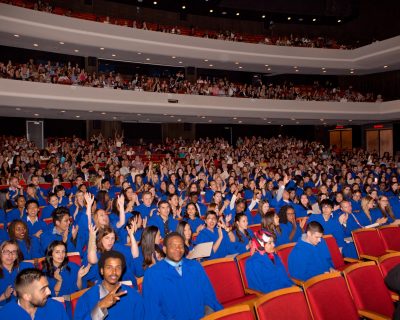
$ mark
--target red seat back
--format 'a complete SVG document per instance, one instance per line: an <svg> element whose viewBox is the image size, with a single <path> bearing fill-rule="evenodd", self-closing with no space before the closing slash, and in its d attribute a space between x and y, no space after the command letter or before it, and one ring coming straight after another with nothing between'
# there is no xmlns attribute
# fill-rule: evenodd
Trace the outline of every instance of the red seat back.
<svg viewBox="0 0 400 320"><path fill-rule="evenodd" d="M80 255L79 252L71 252L67 254L68 256L69 261L74 263L78 265L79 266L83 265L82 264L82 260Z"/></svg>
<svg viewBox="0 0 400 320"><path fill-rule="evenodd" d="M259 320L283 320L292 319L294 314L296 319L297 320L310 320L312 319L306 299L302 291L299 287L292 287L274 291L268 294L256 301L255 306L257 316Z"/></svg>
<svg viewBox="0 0 400 320"><path fill-rule="evenodd" d="M345 265L345 262L337 244L336 239L331 235L325 235L324 238L328 247L329 251L331 255L332 259L335 269L340 270L342 270Z"/></svg>
<svg viewBox="0 0 400 320"><path fill-rule="evenodd" d="M339 273L328 273L330 274L325 274L314 277L308 280L304 285L306 295L309 306L314 319L334 320L341 319L352 320L350 319L358 320L359 318L358 313L345 281Z"/></svg>
<svg viewBox="0 0 400 320"><path fill-rule="evenodd" d="M386 252L382 239L376 229L360 229L352 232L353 237L356 248L359 256L362 255L368 255L376 257L383 256Z"/></svg>
<svg viewBox="0 0 400 320"><path fill-rule="evenodd" d="M253 233L255 233L261 229L261 224L252 224L254 225L249 225L248 228L249 229L253 231Z"/></svg>
<svg viewBox="0 0 400 320"><path fill-rule="evenodd" d="M288 262L288 257L296 243L288 243L290 244L286 244L279 246L275 249L277 254L280 258L288 273L289 275Z"/></svg>
<svg viewBox="0 0 400 320"><path fill-rule="evenodd" d="M246 252L236 257L237 263L242 281L244 287L247 288L248 288L248 283L245 270L246 262L249 257L250 257L250 253L248 252Z"/></svg>
<svg viewBox="0 0 400 320"><path fill-rule="evenodd" d="M241 280L238 268L236 262L231 258L222 258L204 262L203 266L206 272L215 291L218 301L223 304L232 300L242 298L245 294L244 289Z"/></svg>
<svg viewBox="0 0 400 320"><path fill-rule="evenodd" d="M385 226L378 229L378 230L383 242L383 244L386 250L391 250L400 251L400 227L398 226Z"/></svg>
<svg viewBox="0 0 400 320"><path fill-rule="evenodd" d="M400 264L400 252L398 253L393 253L387 254L379 258L379 265L378 263L379 268L381 271L383 278L385 278L391 269Z"/></svg>
<svg viewBox="0 0 400 320"><path fill-rule="evenodd" d="M364 262L355 264L351 266L344 271L345 277L357 308L372 311L384 315L388 317L392 317L394 310L394 306L389 291L384 282L384 280L376 264L372 261L370 262Z"/></svg>

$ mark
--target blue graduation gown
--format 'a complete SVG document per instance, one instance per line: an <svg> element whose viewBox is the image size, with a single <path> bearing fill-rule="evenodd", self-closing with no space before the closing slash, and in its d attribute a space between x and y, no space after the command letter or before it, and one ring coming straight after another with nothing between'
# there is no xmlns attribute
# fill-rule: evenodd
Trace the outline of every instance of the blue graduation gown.
<svg viewBox="0 0 400 320"><path fill-rule="evenodd" d="M150 217L150 213L153 209L154 211L153 215L154 214L157 214L157 207L156 205L152 204L148 207L142 203L140 205L134 208L134 210L140 212L142 218L149 217ZM154 210L155 208L156 210Z"/></svg>
<svg viewBox="0 0 400 320"><path fill-rule="evenodd" d="M44 232L45 231L48 229L48 225L44 222L38 219L38 220L33 223L29 220L27 219L23 220L25 221L28 227L29 236L34 238L34 234L41 230Z"/></svg>
<svg viewBox="0 0 400 320"><path fill-rule="evenodd" d="M195 217L195 219L191 219L188 217L183 219L190 225L192 233L195 233L197 229L200 225L204 225L204 221L198 217Z"/></svg>
<svg viewBox="0 0 400 320"><path fill-rule="evenodd" d="M237 231L233 231L233 233L235 237L235 242L231 243L232 249L235 253L237 253L241 254L246 252L249 251L246 247L249 243L250 240L245 236L245 234L238 230ZM250 239L254 237L254 234L252 230L251 229L247 229ZM237 237L237 232L241 235L242 241L243 242L240 242L238 236Z"/></svg>
<svg viewBox="0 0 400 320"><path fill-rule="evenodd" d="M205 305L216 311L223 308L217 300L214 290L203 268L197 261L189 260L184 258L182 261L182 276L178 273L176 269L164 260L147 269L144 276L143 289L143 293L146 316L146 320L161 320L165 319L184 320L197 320L204 316Z"/></svg>
<svg viewBox="0 0 400 320"><path fill-rule="evenodd" d="M28 268L34 268L33 264L25 262L21 262L18 268L14 269L10 272L5 268L3 266L3 278L0 278L0 296L4 293L8 286L10 286L14 287L14 284L17 274L21 271ZM3 306L8 302L5 300L1 301L0 302L0 306ZM14 295L10 295L12 296L7 300L13 300L15 299ZM0 319L6 319L8 318L4 318L0 317Z"/></svg>
<svg viewBox="0 0 400 320"><path fill-rule="evenodd" d="M303 232L299 224L297 222L296 224L297 226L296 231L291 241L289 237L293 227L292 225L293 224L289 222L285 224L283 223L280 224L280 227L288 242L297 242L300 238L301 237Z"/></svg>
<svg viewBox="0 0 400 320"><path fill-rule="evenodd" d="M224 257L232 253L231 250L231 243L229 239L229 237L225 230L222 230L223 234L223 238L219 247L217 251L215 253L213 249L212 248L210 257L207 259L215 259ZM218 231L216 227L215 226L214 231L210 231L208 228L204 228L198 235L196 239L195 244L198 244L207 242L211 242L215 243L218 239Z"/></svg>
<svg viewBox="0 0 400 320"><path fill-rule="evenodd" d="M127 291L127 294L121 296L119 301L111 307L107 309L108 313L107 320L118 320L123 319L140 320L144 319L144 314L143 301L140 295L135 290L128 286L122 285L118 291ZM100 285L96 285L83 294L79 299L77 303L74 315L74 320L91 320L91 312L100 300Z"/></svg>
<svg viewBox="0 0 400 320"><path fill-rule="evenodd" d="M315 246L300 239L295 246L289 255L288 262L288 266L290 275L300 280L305 281L317 275L322 274L329 271L332 266L333 269L333 264L330 253L325 241L322 238L320 243Z"/></svg>
<svg viewBox="0 0 400 320"><path fill-rule="evenodd" d="M273 263L267 254L262 255L258 252L255 252L253 256L252 256L246 261L245 270L249 288L260 291L264 293L268 293L272 291L280 289L289 287L294 285L292 281L291 281L281 260L275 253L274 258L275 263Z"/></svg>
<svg viewBox="0 0 400 320"><path fill-rule="evenodd" d="M35 320L49 320L47 319L56 320L69 320L63 304L49 297L46 302L45 306L37 308L35 315ZM0 308L0 319L8 320L9 319L28 320L32 320L30 315L21 307L20 307L15 299L6 305L2 308Z"/></svg>
<svg viewBox="0 0 400 320"><path fill-rule="evenodd" d="M8 224L15 220L26 220L26 211L27 210L23 209L22 217L21 218L21 213L18 208L15 208L8 212L7 212L6 216L6 220L7 224Z"/></svg>
<svg viewBox="0 0 400 320"><path fill-rule="evenodd" d="M24 260L29 260L42 257L41 253L41 249L40 242L36 237L32 237L30 240L31 242L29 250L24 240L17 240L18 245L21 250L23 254Z"/></svg>
<svg viewBox="0 0 400 320"><path fill-rule="evenodd" d="M50 204L46 206L42 209L41 216L40 218L43 220L44 219L51 218L52 216L52 212L58 207L54 207L54 206Z"/></svg>
<svg viewBox="0 0 400 320"><path fill-rule="evenodd" d="M153 215L148 221L147 225L150 226L155 226L159 229L161 237L164 238L166 234L165 233L164 226L164 222L161 217L157 214L153 214ZM171 214L168 218L168 224L169 232L175 231L177 227L178 223L178 221L172 218Z"/></svg>
<svg viewBox="0 0 400 320"><path fill-rule="evenodd" d="M63 237L59 234L54 232L55 230L55 226L54 228L50 228L43 232L41 236L41 245L42 251L44 256L45 251L50 244L55 240L62 241ZM80 240L81 239L77 234L76 244L72 243L71 232L70 230L66 243L68 252L75 252L77 251L82 252L83 245L82 244Z"/></svg>

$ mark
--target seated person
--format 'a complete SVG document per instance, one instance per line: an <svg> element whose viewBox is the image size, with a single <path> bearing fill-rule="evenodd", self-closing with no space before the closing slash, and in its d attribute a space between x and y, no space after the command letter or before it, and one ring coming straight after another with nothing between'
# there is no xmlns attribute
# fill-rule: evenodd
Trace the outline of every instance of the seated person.
<svg viewBox="0 0 400 320"><path fill-rule="evenodd" d="M232 250L237 253L241 254L250 250L250 244L251 240L254 236L253 231L248 228L248 216L244 213L240 213L235 216L235 222L233 226L232 230L235 240L232 244Z"/></svg>
<svg viewBox="0 0 400 320"><path fill-rule="evenodd" d="M254 236L251 243L251 257L246 262L245 270L249 288L266 293L276 290L289 287L295 284L291 281L281 260L274 250L275 247L273 235L268 232L260 229Z"/></svg>
<svg viewBox="0 0 400 320"><path fill-rule="evenodd" d="M306 231L299 240L289 255L288 262L289 272L291 276L302 281L305 281L317 275L328 272L332 272L334 271L332 259L326 243L322 238L324 230L322 226L319 222L313 221L307 225Z"/></svg>
<svg viewBox="0 0 400 320"><path fill-rule="evenodd" d="M222 309L222 307L217 300L212 286L202 266L196 261L187 259L183 257L185 251L184 240L182 236L176 232L172 232L165 237L163 249L166 255L166 258L153 266L147 269L144 276L143 289L143 293L146 315L146 319L156 320L169 319L182 320L199 319L209 313Z"/></svg>
<svg viewBox="0 0 400 320"><path fill-rule="evenodd" d="M53 320L67 320L69 319L62 303L49 298L51 294L46 276L39 269L29 268L22 271L17 275L15 283L15 288L17 296L17 300L13 300L0 309L0 319L8 319L29 320L33 319L38 320L52 319Z"/></svg>
<svg viewBox="0 0 400 320"><path fill-rule="evenodd" d="M121 276L125 269L126 265L124 256L119 252L111 250L102 254L100 259L98 265L103 281L89 289L85 294L80 297L77 303L74 315L75 320L105 319L109 320L120 319L122 318L139 320L144 319L144 314L142 298L135 290L128 286L119 284Z"/></svg>
<svg viewBox="0 0 400 320"><path fill-rule="evenodd" d="M9 225L8 229L9 239L16 241L23 255L23 260L29 260L41 257L41 252L40 241L35 237L30 237L27 225L24 221L20 220L15 220Z"/></svg>
<svg viewBox="0 0 400 320"><path fill-rule="evenodd" d="M40 219L38 217L39 209L39 205L37 201L35 200L28 200L25 205L26 211L27 216L25 220L28 228L29 234L30 237L34 237L38 239L40 239L41 236L44 231L48 229L48 228L47 224Z"/></svg>
<svg viewBox="0 0 400 320"><path fill-rule="evenodd" d="M148 226L154 226L158 227L159 230L162 238L163 238L170 232L176 230L177 225L178 221L173 218L170 214L171 208L170 209L170 204L166 201L160 201L158 205L158 213L153 213L153 215L149 218L148 222Z"/></svg>
<svg viewBox="0 0 400 320"><path fill-rule="evenodd" d="M209 242L213 242L212 250L209 259L221 258L232 253L232 246L231 241L234 242L234 236L231 229L227 227L222 218L218 221L217 215L215 211L208 211L205 217L205 221L206 227L200 231L196 239L195 244L197 244Z"/></svg>

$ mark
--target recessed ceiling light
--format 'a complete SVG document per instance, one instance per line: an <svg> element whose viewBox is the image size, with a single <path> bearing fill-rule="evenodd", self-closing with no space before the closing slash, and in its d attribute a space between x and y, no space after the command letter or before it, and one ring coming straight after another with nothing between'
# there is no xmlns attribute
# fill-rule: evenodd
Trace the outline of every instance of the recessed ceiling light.
<svg viewBox="0 0 400 320"><path fill-rule="evenodd" d="M63 113L67 112L64 110L59 111L62 113Z"/></svg>
<svg viewBox="0 0 400 320"><path fill-rule="evenodd" d="M102 115L106 115L106 112L101 112Z"/></svg>
<svg viewBox="0 0 400 320"><path fill-rule="evenodd" d="M157 1L154 1L153 4L156 5L157 5Z"/></svg>
<svg viewBox="0 0 400 320"><path fill-rule="evenodd" d="M139 55L143 54L141 52L137 52L138 56Z"/></svg>
<svg viewBox="0 0 400 320"><path fill-rule="evenodd" d="M242 120L239 120L238 122L239 124L242 123Z"/></svg>
<svg viewBox="0 0 400 320"><path fill-rule="evenodd" d="M141 116L140 112L139 114L138 112L137 116Z"/></svg>
<svg viewBox="0 0 400 320"><path fill-rule="evenodd" d="M146 58L146 61L150 61L150 58Z"/></svg>
<svg viewBox="0 0 400 320"><path fill-rule="evenodd" d="M235 62L236 65L240 64L238 63L240 62Z"/></svg>
<svg viewBox="0 0 400 320"><path fill-rule="evenodd" d="M354 71L350 71L350 74L354 74Z"/></svg>
<svg viewBox="0 0 400 320"><path fill-rule="evenodd" d="M327 68L323 67L320 69L324 70Z"/></svg>
<svg viewBox="0 0 400 320"><path fill-rule="evenodd" d="M266 123L270 124L273 122L269 121Z"/></svg>
<svg viewBox="0 0 400 320"><path fill-rule="evenodd" d="M270 68L266 69L269 71L272 69Z"/></svg>
<svg viewBox="0 0 400 320"><path fill-rule="evenodd" d="M282 127L285 125L281 124L281 128Z"/></svg>
<svg viewBox="0 0 400 320"><path fill-rule="evenodd" d="M22 109L20 108L16 108L17 111L20 111Z"/></svg>
<svg viewBox="0 0 400 320"><path fill-rule="evenodd" d="M37 113L35 113L34 116L39 116L39 114Z"/></svg>
<svg viewBox="0 0 400 320"><path fill-rule="evenodd" d="M112 54L112 57L116 57L116 54Z"/></svg>
<svg viewBox="0 0 400 320"><path fill-rule="evenodd" d="M100 50L104 50L105 48L104 47L100 47Z"/></svg>
<svg viewBox="0 0 400 320"><path fill-rule="evenodd" d="M263 118L264 121L268 120L266 119L268 118Z"/></svg>
<svg viewBox="0 0 400 320"><path fill-rule="evenodd" d="M322 119L321 117L320 121L324 121L323 117Z"/></svg>
<svg viewBox="0 0 400 320"><path fill-rule="evenodd" d="M225 15L228 13L225 11L224 11L220 14Z"/></svg>
<svg viewBox="0 0 400 320"><path fill-rule="evenodd" d="M265 17L266 19L266 15L262 15L263 20Z"/></svg>
<svg viewBox="0 0 400 320"><path fill-rule="evenodd" d="M322 124L327 125L327 123L325 122Z"/></svg>
<svg viewBox="0 0 400 320"><path fill-rule="evenodd" d="M118 118L115 116L113 116L113 120L116 120Z"/></svg>
<svg viewBox="0 0 400 320"><path fill-rule="evenodd" d="M299 18L298 21L301 21L299 22L303 21L303 18Z"/></svg>
<svg viewBox="0 0 400 320"><path fill-rule="evenodd" d="M315 22L316 22L316 18L313 18L312 21Z"/></svg>
<svg viewBox="0 0 400 320"><path fill-rule="evenodd" d="M39 45L35 43L33 45L34 47L38 47Z"/></svg>
<svg viewBox="0 0 400 320"><path fill-rule="evenodd" d="M323 69L323 73L326 73L328 71L324 70Z"/></svg>
<svg viewBox="0 0 400 320"><path fill-rule="evenodd" d="M269 65L267 64L265 64L265 67L269 67Z"/></svg>
<svg viewBox="0 0 400 320"><path fill-rule="evenodd" d="M181 119L177 119L178 123L179 122L183 121Z"/></svg>
<svg viewBox="0 0 400 320"><path fill-rule="evenodd" d="M238 12L237 11L236 16L239 16L241 14Z"/></svg>
<svg viewBox="0 0 400 320"><path fill-rule="evenodd" d="M213 121L211 119L207 121L210 123Z"/></svg>
<svg viewBox="0 0 400 320"><path fill-rule="evenodd" d="M64 45L64 42L60 41L59 43L60 45Z"/></svg>
<svg viewBox="0 0 400 320"><path fill-rule="evenodd" d="M183 4L182 9L186 9L186 6L184 5Z"/></svg>
<svg viewBox="0 0 400 320"><path fill-rule="evenodd" d="M241 69L244 67L240 66L237 68Z"/></svg>
<svg viewBox="0 0 400 320"><path fill-rule="evenodd" d="M342 23L340 22L343 20L339 19L337 21L338 23Z"/></svg>
<svg viewBox="0 0 400 320"><path fill-rule="evenodd" d="M208 62L209 60L208 59L204 59L204 62Z"/></svg>
<svg viewBox="0 0 400 320"><path fill-rule="evenodd" d="M94 111L92 110L87 111L90 113L91 113Z"/></svg>
<svg viewBox="0 0 400 320"><path fill-rule="evenodd" d="M295 69L299 67L295 66L294 66Z"/></svg>
<svg viewBox="0 0 400 320"><path fill-rule="evenodd" d="M74 52L76 52L76 53L80 51L77 49L75 49Z"/></svg>
<svg viewBox="0 0 400 320"><path fill-rule="evenodd" d="M80 118L80 115L76 115L76 118Z"/></svg>
<svg viewBox="0 0 400 320"><path fill-rule="evenodd" d="M21 35L15 34L14 33L14 37L19 38L20 36Z"/></svg>
<svg viewBox="0 0 400 320"><path fill-rule="evenodd" d="M287 20L291 20L291 17L288 17Z"/></svg>
<svg viewBox="0 0 400 320"><path fill-rule="evenodd" d="M176 59L176 56L172 56L172 59Z"/></svg>
<svg viewBox="0 0 400 320"><path fill-rule="evenodd" d="M213 67L213 64L209 64L210 67Z"/></svg>
<svg viewBox="0 0 400 320"><path fill-rule="evenodd" d="M181 64L184 62L180 61L177 63Z"/></svg>
<svg viewBox="0 0 400 320"><path fill-rule="evenodd" d="M174 118L174 115L170 115L171 118Z"/></svg>
<svg viewBox="0 0 400 320"><path fill-rule="evenodd" d="M295 118L291 118L292 122L293 121L297 120Z"/></svg>
<svg viewBox="0 0 400 320"><path fill-rule="evenodd" d="M233 120L237 120L237 117L234 117Z"/></svg>
<svg viewBox="0 0 400 320"><path fill-rule="evenodd" d="M388 68L388 65L384 65L383 69L384 68Z"/></svg>
<svg viewBox="0 0 400 320"><path fill-rule="evenodd" d="M297 70L296 68L295 72L299 72L298 68Z"/></svg>
<svg viewBox="0 0 400 320"><path fill-rule="evenodd" d="M203 119L204 119L207 117L205 116L200 117Z"/></svg>
<svg viewBox="0 0 400 320"><path fill-rule="evenodd" d="M213 9L210 9L209 12L212 13L213 13Z"/></svg>

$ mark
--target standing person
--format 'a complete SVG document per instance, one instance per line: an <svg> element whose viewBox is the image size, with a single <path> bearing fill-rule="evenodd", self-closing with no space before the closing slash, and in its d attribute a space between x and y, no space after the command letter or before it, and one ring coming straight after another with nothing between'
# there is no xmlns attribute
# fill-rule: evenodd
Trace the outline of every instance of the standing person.
<svg viewBox="0 0 400 320"><path fill-rule="evenodd" d="M15 288L17 296L17 300L12 301L2 308L0 310L0 319L37 320L45 320L49 319L56 320L68 320L68 317L62 303L52 299L48 299L51 293L49 288L47 279L43 272L37 269L29 268L22 271L17 275L15 283Z"/></svg>
<svg viewBox="0 0 400 320"><path fill-rule="evenodd" d="M91 320L89 319L101 320L105 319L110 320L126 318L124 319L140 320L144 319L143 301L140 295L133 289L128 286L120 285L119 281L126 267L125 257L120 252L111 250L102 254L98 264L98 268L103 279L101 283L94 286L90 289L78 300L74 316L74 320Z"/></svg>
<svg viewBox="0 0 400 320"><path fill-rule="evenodd" d="M184 241L183 237L175 231L165 236L163 249L166 255L166 258L145 271L143 286L143 293L146 315L146 319L153 320L173 319L178 320L193 320L202 318L206 314L223 309L219 302L218 302L211 284L202 266L196 261L190 260L183 258L185 250ZM179 307L176 305L179 300Z"/></svg>

